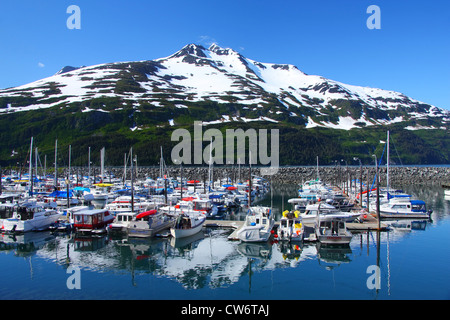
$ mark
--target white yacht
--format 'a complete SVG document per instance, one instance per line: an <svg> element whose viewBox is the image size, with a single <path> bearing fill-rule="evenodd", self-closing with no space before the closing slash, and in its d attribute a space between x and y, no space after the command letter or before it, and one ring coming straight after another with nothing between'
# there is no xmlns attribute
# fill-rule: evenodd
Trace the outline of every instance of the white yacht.
<svg viewBox="0 0 450 320"><path fill-rule="evenodd" d="M56 222L60 218L62 214L54 208L47 208L42 205L35 202L27 202L16 206L15 205L13 217L3 220L2 230L6 232L21 232L38 231L48 229L50 225Z"/></svg>

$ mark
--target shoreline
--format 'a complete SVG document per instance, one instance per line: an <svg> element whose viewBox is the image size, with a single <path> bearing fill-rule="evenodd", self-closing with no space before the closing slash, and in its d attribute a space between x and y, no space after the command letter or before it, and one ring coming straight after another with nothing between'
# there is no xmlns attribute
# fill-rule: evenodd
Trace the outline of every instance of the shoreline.
<svg viewBox="0 0 450 320"><path fill-rule="evenodd" d="M389 168L389 177L390 185L409 183L422 185L437 184L450 184L450 166L394 166ZM300 183L317 178L317 166L295 166L289 167L279 167L277 173L271 176L267 175L263 177L270 181L277 183L281 182L286 183ZM319 166L319 176L322 181L336 185L345 181L357 179L361 177L359 166ZM240 171L237 166L222 166L213 168L214 181L220 178L229 178L232 182L239 180L239 171L242 182L248 180L249 168L241 166ZM183 178L203 181L208 178L209 167L206 166L202 167L183 167ZM159 177L160 167L149 167L143 166L137 168L137 175L135 179L143 179L147 177L155 179ZM374 166L362 166L362 180L365 184L368 180L372 183L376 170ZM113 177L122 178L124 169L123 167L105 167L105 181L109 180L110 172ZM168 176L174 178L180 176L180 166L166 166ZM380 175L380 183L385 186L387 178L387 170L386 166L379 167ZM89 170L85 167L75 167L71 168L71 174L77 174L87 175ZM91 167L91 175L99 176L100 172L100 167ZM260 167L252 167L252 175L260 176ZM60 168L60 177L67 175L67 168ZM127 168L127 179L130 179L130 168Z"/></svg>

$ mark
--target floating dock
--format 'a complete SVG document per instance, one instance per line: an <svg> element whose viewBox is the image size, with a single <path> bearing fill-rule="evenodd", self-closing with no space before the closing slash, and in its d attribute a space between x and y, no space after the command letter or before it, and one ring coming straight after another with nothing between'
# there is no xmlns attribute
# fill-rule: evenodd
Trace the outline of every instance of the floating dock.
<svg viewBox="0 0 450 320"><path fill-rule="evenodd" d="M217 228L229 228L235 230L228 236L228 240L236 241L240 239L237 236L237 232L244 223L244 221L224 220L206 220L204 226L204 227ZM378 223L376 218L368 215L367 219L362 222L358 222L346 223L346 226L349 231L378 231ZM316 241L314 230L314 225L305 223L305 241ZM386 231L389 227L385 224L380 222L380 231ZM275 230L278 228L278 224L279 223L275 222L274 228Z"/></svg>

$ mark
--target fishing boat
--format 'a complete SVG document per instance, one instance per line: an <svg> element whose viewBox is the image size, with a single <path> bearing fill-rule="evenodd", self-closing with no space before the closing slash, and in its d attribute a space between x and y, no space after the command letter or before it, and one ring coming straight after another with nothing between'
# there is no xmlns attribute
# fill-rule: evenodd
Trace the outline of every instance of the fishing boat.
<svg viewBox="0 0 450 320"><path fill-rule="evenodd" d="M432 212L431 209L427 211L425 202L421 200L416 200L404 199L400 198L398 199L391 199L390 202L382 204L380 207L380 214L381 218L392 218L396 219L401 218L407 218L411 219L420 218L429 219Z"/></svg>
<svg viewBox="0 0 450 320"><path fill-rule="evenodd" d="M343 212L339 210L333 206L327 203L319 202L320 203L311 204L307 206L305 212L299 213L304 223L316 223L318 212L319 214L321 220L327 220L336 218L349 222L353 221L362 214L359 212ZM320 207L320 214L319 212Z"/></svg>
<svg viewBox="0 0 450 320"><path fill-rule="evenodd" d="M101 234L106 232L106 226L114 220L114 216L110 214L108 210L104 209L89 209L77 211L73 214L74 218L74 226L76 233L81 234Z"/></svg>
<svg viewBox="0 0 450 320"><path fill-rule="evenodd" d="M7 232L19 232L39 231L48 229L50 225L57 221L62 214L53 207L48 206L35 202L28 202L15 206L14 209L13 218L3 219L2 231Z"/></svg>
<svg viewBox="0 0 450 320"><path fill-rule="evenodd" d="M237 232L237 236L241 241L246 242L264 242L268 240L271 234L274 225L274 221L273 214L271 208L267 207L259 206L255 206L249 208L245 221L243 225Z"/></svg>
<svg viewBox="0 0 450 320"><path fill-rule="evenodd" d="M151 237L155 236L162 231L170 228L174 226L175 220L174 218L166 215L164 213L157 210L152 210L144 212L137 215L134 220L130 222L127 229L127 233L129 237Z"/></svg>
<svg viewBox="0 0 450 320"><path fill-rule="evenodd" d="M317 239L321 244L334 245L348 245L352 238L352 234L347 230L346 225L344 220L335 218L328 220L320 220L318 225L316 227L316 235Z"/></svg>
<svg viewBox="0 0 450 320"><path fill-rule="evenodd" d="M176 219L174 226L170 228L171 235L175 238L179 238L188 237L197 233L201 231L206 218L204 214L198 213L191 214L181 213Z"/></svg>
<svg viewBox="0 0 450 320"><path fill-rule="evenodd" d="M282 214L277 231L277 236L278 240L285 241L303 241L304 230L301 218L298 211L290 212L286 210Z"/></svg>

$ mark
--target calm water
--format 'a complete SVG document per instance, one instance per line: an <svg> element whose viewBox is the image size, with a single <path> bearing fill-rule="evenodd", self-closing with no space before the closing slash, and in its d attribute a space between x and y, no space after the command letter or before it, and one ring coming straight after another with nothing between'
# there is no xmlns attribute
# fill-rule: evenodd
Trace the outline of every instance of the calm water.
<svg viewBox="0 0 450 320"><path fill-rule="evenodd" d="M450 299L450 278L447 271L450 260L450 200L445 200L443 189L439 186L428 187L404 186L404 190L426 201L429 208L433 210L432 221L427 223L424 230L359 233L354 233L350 248L324 249L314 244L299 246L275 243L259 244L244 244L227 240L228 230L206 229L204 233L188 241L175 242L171 239L142 240L112 239L106 237L83 240L65 235L55 236L48 232L32 233L14 238L2 235L0 251L1 299L125 299L228 300L331 299L362 299L366 300L411 299ZM262 203L270 205L271 200L279 215L283 206L288 209L287 199L296 196L296 186L275 186L272 200L268 197ZM379 289L373 288L374 271L370 271L370 266L380 267ZM80 288L68 289L72 283L80 284Z"/></svg>

